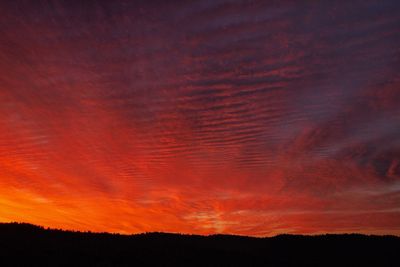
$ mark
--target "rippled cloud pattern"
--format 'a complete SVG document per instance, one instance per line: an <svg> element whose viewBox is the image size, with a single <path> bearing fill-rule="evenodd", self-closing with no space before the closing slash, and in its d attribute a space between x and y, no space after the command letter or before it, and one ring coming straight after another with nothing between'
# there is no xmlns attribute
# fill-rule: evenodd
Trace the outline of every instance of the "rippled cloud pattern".
<svg viewBox="0 0 400 267"><path fill-rule="evenodd" d="M69 229L130 233L160 231L203 234L224 233L261 236L282 233L320 233L355 232L400 235L400 3L396 1L255 1L7 1L0 3L0 221L24 221L47 226Z"/></svg>

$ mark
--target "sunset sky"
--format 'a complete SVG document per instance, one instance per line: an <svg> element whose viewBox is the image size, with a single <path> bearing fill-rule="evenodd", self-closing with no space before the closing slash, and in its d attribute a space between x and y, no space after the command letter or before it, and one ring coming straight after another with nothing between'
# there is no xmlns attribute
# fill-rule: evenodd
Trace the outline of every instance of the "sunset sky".
<svg viewBox="0 0 400 267"><path fill-rule="evenodd" d="M305 234L355 232L400 235L400 1L122 1L66 1L0 1L0 222L17 221L64 229L133 233L156 231L202 234L224 233L259 236L293 233Z"/></svg>

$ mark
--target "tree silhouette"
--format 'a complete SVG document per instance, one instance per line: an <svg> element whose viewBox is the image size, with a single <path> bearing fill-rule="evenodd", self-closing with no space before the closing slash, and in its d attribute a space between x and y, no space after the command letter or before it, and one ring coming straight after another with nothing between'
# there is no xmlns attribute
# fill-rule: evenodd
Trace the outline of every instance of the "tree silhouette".
<svg viewBox="0 0 400 267"><path fill-rule="evenodd" d="M0 266L394 266L400 266L400 260L398 256L398 249L400 245L400 238L393 236L369 236L356 234L311 236L291 235L283 235L267 238L258 238L224 235L203 236L160 233L150 233L134 235L126 235L102 233L80 232L53 230L28 224L0 224Z"/></svg>

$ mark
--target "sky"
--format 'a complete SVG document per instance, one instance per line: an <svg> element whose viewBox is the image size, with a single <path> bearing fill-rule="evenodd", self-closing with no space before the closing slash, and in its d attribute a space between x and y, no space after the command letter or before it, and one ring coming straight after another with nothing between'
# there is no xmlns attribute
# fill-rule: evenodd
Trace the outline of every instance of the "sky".
<svg viewBox="0 0 400 267"><path fill-rule="evenodd" d="M125 1L0 1L0 222L28 222L48 227L86 231L133 233L158 231L203 234L221 233L258 236L269 236L283 233L310 234L351 232L400 235L400 1L389 1Z"/></svg>

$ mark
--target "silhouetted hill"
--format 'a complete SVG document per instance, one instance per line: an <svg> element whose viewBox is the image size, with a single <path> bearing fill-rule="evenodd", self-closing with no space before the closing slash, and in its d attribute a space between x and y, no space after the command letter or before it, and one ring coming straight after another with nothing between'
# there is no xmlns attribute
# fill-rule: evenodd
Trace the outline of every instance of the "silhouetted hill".
<svg viewBox="0 0 400 267"><path fill-rule="evenodd" d="M101 233L89 233L54 230L49 230L29 224L9 223L11 224L0 224L0 266L150 266L289 266L400 266L400 238L393 236L369 236L356 234L336 235L305 236L297 235L283 235L267 238L259 238L223 235L202 236L159 233L152 233L133 235L124 235Z"/></svg>

